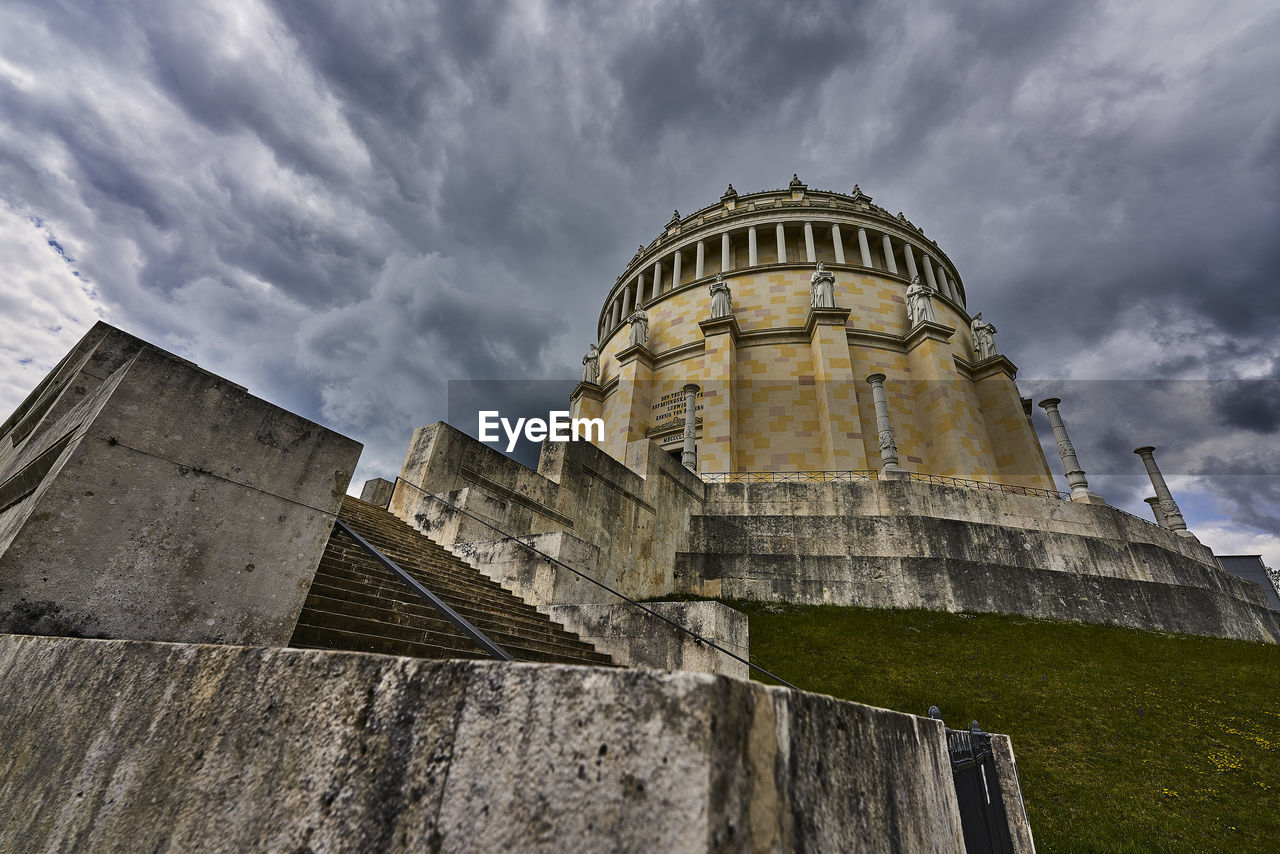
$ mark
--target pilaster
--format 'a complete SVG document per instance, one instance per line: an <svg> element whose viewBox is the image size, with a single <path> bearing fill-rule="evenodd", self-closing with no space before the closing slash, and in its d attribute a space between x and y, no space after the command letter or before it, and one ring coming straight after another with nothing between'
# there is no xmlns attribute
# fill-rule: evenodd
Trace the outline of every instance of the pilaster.
<svg viewBox="0 0 1280 854"><path fill-rule="evenodd" d="M622 415L619 426L611 435L605 435L605 450L617 460L623 457L627 443L645 437L645 426L649 417L653 383L653 354L643 345L636 344L619 351L615 356L618 367L618 381L613 393L610 407Z"/></svg>
<svg viewBox="0 0 1280 854"><path fill-rule="evenodd" d="M737 430L734 388L734 374L740 330L736 317L732 315L701 321L699 325L704 337L702 400L702 437L698 455L698 471L703 472L724 472L737 470L733 445Z"/></svg>
<svg viewBox="0 0 1280 854"><path fill-rule="evenodd" d="M917 325L904 339L910 378L910 397L914 402L921 441L909 442L901 447L908 461L916 462L922 470L937 474L979 479L992 475L992 454L971 380L961 374L955 361L950 340L956 330L933 321Z"/></svg>
<svg viewBox="0 0 1280 854"><path fill-rule="evenodd" d="M850 308L810 308L805 321L805 330L810 338L819 429L824 469L830 471L860 470L869 468L862 438L862 428L858 416L857 384L850 355L846 329Z"/></svg>
<svg viewBox="0 0 1280 854"><path fill-rule="evenodd" d="M973 386L977 393L978 405L992 451L996 474L1001 482L1053 490L1057 489L1034 428L1023 407L1021 395L1015 383L1018 367L1005 356L997 354L972 365Z"/></svg>

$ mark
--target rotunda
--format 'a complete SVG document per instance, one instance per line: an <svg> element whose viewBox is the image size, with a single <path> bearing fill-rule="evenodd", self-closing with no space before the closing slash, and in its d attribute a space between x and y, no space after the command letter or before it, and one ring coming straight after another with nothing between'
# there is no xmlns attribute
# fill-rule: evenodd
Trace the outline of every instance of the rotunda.
<svg viewBox="0 0 1280 854"><path fill-rule="evenodd" d="M994 325L968 311L965 285L949 257L902 213L892 215L855 186L849 194L811 189L796 176L787 188L739 195L731 185L718 203L683 217L676 211L659 236L636 252L605 298L598 320L598 358L572 395L573 416L604 419L606 451L621 461L628 443L648 437L675 455L686 447L686 426L692 427L696 454L685 458L703 477L758 472L876 472L882 477L911 473L1053 489L1053 481L1030 419L1030 403L1016 390L1014 364L997 350ZM696 419L686 425L686 397L696 399Z"/></svg>

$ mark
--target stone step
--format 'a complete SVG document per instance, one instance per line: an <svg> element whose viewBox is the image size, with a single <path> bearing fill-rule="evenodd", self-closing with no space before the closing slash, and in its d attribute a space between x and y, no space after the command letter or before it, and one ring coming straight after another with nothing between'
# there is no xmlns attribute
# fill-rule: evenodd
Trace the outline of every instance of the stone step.
<svg viewBox="0 0 1280 854"><path fill-rule="evenodd" d="M406 584L371 560L362 565L352 562L343 564L323 563L316 577L342 583L353 591L430 608L435 613L434 608ZM491 599L479 600L471 597L464 591L458 591L411 573L421 583L456 611L475 622L495 613L501 613L505 620L526 626L533 630L550 625L564 629L531 606L519 601L509 602Z"/></svg>
<svg viewBox="0 0 1280 854"><path fill-rule="evenodd" d="M313 602L307 616L307 624L315 628L382 638L427 646L434 645L456 649L473 649L478 653L482 652L461 631L450 625L445 629L425 623L397 623L383 618L355 614L344 602ZM546 644L497 632L486 632L492 641L506 650L513 658L523 661L569 661L598 664L599 660L561 644ZM326 605L342 608L340 612L325 610Z"/></svg>
<svg viewBox="0 0 1280 854"><path fill-rule="evenodd" d="M291 641L291 645L434 658L484 658L486 654L406 583L382 566L372 555L335 527L326 547ZM608 666L612 660L465 562L385 510L348 497L344 499L338 518L518 660Z"/></svg>
<svg viewBox="0 0 1280 854"><path fill-rule="evenodd" d="M357 606L389 609L395 612L448 622L439 612L414 594L402 599L398 591L394 596L372 593L369 588L329 576L318 575L311 587L317 596L348 601ZM550 641L574 642L577 637L563 628L554 628L561 625L550 620L550 628L535 623L521 621L520 632L529 632L534 637L540 637Z"/></svg>

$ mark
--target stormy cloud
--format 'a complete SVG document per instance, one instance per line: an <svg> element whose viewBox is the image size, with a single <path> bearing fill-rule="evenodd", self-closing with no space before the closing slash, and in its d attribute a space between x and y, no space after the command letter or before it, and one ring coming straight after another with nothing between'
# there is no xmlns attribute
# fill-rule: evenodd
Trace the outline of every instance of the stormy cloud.
<svg viewBox="0 0 1280 854"><path fill-rule="evenodd" d="M1280 12L1268 3L837 3L322 3L250 0L93 4L0 0L0 410L9 411L98 316L366 443L359 479L395 474L412 428L448 416L449 381L573 383L605 293L639 244L650 242L672 213L711 204L731 181L740 192L784 186L794 171L813 187L847 191L856 183L878 203L924 227L957 264L974 309L997 324L999 346L1019 365L1024 394L1063 397L1063 414L1099 492L1132 512L1146 512L1135 445L1155 443L1194 527L1219 551L1262 551L1280 565L1280 493L1276 460L1280 226L1274 188L1280 185Z"/></svg>

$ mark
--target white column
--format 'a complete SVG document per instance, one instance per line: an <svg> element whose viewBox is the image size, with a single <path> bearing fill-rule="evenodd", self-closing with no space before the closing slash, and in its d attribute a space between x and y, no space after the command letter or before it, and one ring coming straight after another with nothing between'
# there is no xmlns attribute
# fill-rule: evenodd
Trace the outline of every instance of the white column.
<svg viewBox="0 0 1280 854"><path fill-rule="evenodd" d="M904 256L906 263L908 275L909 279L917 279L919 275L916 265L912 248L910 243L904 241Z"/></svg>
<svg viewBox="0 0 1280 854"><path fill-rule="evenodd" d="M730 239L728 231L721 234L721 272L728 272L731 270L730 261Z"/></svg>
<svg viewBox="0 0 1280 854"><path fill-rule="evenodd" d="M682 273L682 250L675 250L673 259L672 289L677 288L680 284L680 280Z"/></svg>
<svg viewBox="0 0 1280 854"><path fill-rule="evenodd" d="M860 227L856 230L861 257L862 265L868 268L873 268L872 259L866 234L865 228Z"/></svg>
<svg viewBox="0 0 1280 854"><path fill-rule="evenodd" d="M1157 466L1153 456L1155 448L1151 446L1143 446L1133 451L1141 457L1149 475L1168 529L1181 536L1193 536L1187 529L1185 520L1171 494L1160 471Z"/></svg>
<svg viewBox="0 0 1280 854"><path fill-rule="evenodd" d="M624 286L622 293L622 301L620 315L620 321L624 321L630 314L630 296L631 284L629 283Z"/></svg>
<svg viewBox="0 0 1280 854"><path fill-rule="evenodd" d="M833 223L831 229L836 263L841 264L845 264L846 262L840 229L838 223Z"/></svg>
<svg viewBox="0 0 1280 854"><path fill-rule="evenodd" d="M783 223L777 223L776 228L777 256L779 263L787 263L787 255L785 239L785 231Z"/></svg>
<svg viewBox="0 0 1280 854"><path fill-rule="evenodd" d="M754 267L758 265L757 238L756 228L752 225L748 230L748 247L749 253L748 266Z"/></svg>
<svg viewBox="0 0 1280 854"><path fill-rule="evenodd" d="M890 273L897 274L899 272L897 267L891 239L888 234L883 234L882 239L882 246L887 269Z"/></svg>
<svg viewBox="0 0 1280 854"><path fill-rule="evenodd" d="M685 417L683 439L682 457L681 461L683 465L693 471L697 470L696 437L696 395L700 389L698 385L690 383L682 387L685 394Z"/></svg>
<svg viewBox="0 0 1280 854"><path fill-rule="evenodd" d="M608 323L608 331L611 332L618 326L620 313L619 298L615 298L611 305L610 316Z"/></svg>
<svg viewBox="0 0 1280 854"><path fill-rule="evenodd" d="M1064 468L1067 481L1071 488L1071 500L1085 503L1102 503L1101 498L1089 490L1086 475L1081 467L1059 411L1060 398L1048 398L1040 402L1039 406L1044 409L1050 423Z"/></svg>
<svg viewBox="0 0 1280 854"><path fill-rule="evenodd" d="M922 253L921 258L921 263L924 269L926 282L931 289L938 291L939 287L936 281L931 260L928 256Z"/></svg>
<svg viewBox="0 0 1280 854"><path fill-rule="evenodd" d="M651 300L656 300L660 292L662 276L662 262L659 260L654 262L653 273L653 279L651 289Z"/></svg>
<svg viewBox="0 0 1280 854"><path fill-rule="evenodd" d="M695 279L701 279L704 275L705 241L699 240L696 247Z"/></svg>
<svg viewBox="0 0 1280 854"><path fill-rule="evenodd" d="M936 279L940 286L940 290L950 298L954 299L955 295L952 290L944 268L939 263L936 267Z"/></svg>
<svg viewBox="0 0 1280 854"><path fill-rule="evenodd" d="M816 255L812 227L812 223L807 220L804 224L804 233L807 263L816 263Z"/></svg>
<svg viewBox="0 0 1280 854"><path fill-rule="evenodd" d="M882 474L886 472L894 473L903 471L899 464L898 450L895 442L887 407L887 402L883 385L886 378L883 373L876 373L867 377L867 381L872 387L873 400L877 423L878 440L882 462Z"/></svg>

